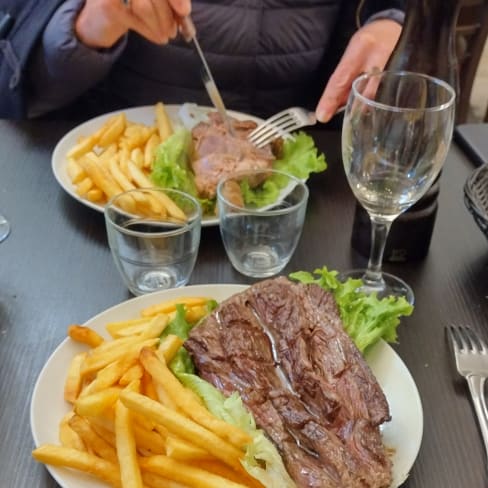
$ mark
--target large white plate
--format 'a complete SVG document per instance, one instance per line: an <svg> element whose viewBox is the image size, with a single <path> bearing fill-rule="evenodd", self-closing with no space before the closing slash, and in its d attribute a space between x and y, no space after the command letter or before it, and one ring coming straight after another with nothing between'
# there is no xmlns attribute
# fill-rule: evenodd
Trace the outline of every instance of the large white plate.
<svg viewBox="0 0 488 488"><path fill-rule="evenodd" d="M126 114L127 120L139 123L150 125L154 125L155 114L154 105L131 108L102 115L85 122L76 127L66 134L57 144L53 152L51 162L52 170L57 181L62 188L72 197L81 203L100 212L103 212L104 206L87 200L82 198L76 193L76 189L67 173L66 164L66 155L71 148L75 145L81 136L86 136L93 133L102 126L107 119L115 114L123 112ZM180 126L182 125L178 115L181 105L166 105L165 107L169 117L175 126ZM244 120L253 120L261 124L262 119L246 114L240 112L228 111L229 114L237 119ZM204 217L202 224L204 226L211 226L218 225L218 218L212 217ZM215 109L208 107L199 107L210 111Z"/></svg>
<svg viewBox="0 0 488 488"><path fill-rule="evenodd" d="M384 444L393 450L393 472L394 480L392 487L398 487L406 479L420 448L423 430L423 412L418 390L407 368L400 358L389 345L381 341L369 351L366 359L384 391L390 407L392 420L382 428ZM58 443L58 427L60 419L70 410L70 405L63 400L63 392L65 375L72 356L86 348L67 338L57 348L50 357L41 372L35 385L31 401L30 417L32 434L36 446L46 443ZM106 337L105 323L138 317L141 309L160 302L185 296L207 296L220 301L247 288L243 285L231 285L211 284L193 286L163 291L141 296L124 302L109 309L92 318L85 324L93 328ZM106 488L106 485L87 475L64 468L48 466L47 468L56 481L64 488Z"/></svg>

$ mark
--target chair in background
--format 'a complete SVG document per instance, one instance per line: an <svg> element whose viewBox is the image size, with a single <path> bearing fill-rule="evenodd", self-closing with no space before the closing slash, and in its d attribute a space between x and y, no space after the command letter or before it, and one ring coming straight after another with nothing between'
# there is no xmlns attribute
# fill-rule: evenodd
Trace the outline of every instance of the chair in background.
<svg viewBox="0 0 488 488"><path fill-rule="evenodd" d="M456 30L457 34L457 50L459 69L459 81L460 89L457 113L457 124L466 122L469 109L470 99L473 84L488 33L488 0L460 0L460 11ZM488 106L485 117L485 121L488 121ZM488 101L488 86L487 88L487 103Z"/></svg>

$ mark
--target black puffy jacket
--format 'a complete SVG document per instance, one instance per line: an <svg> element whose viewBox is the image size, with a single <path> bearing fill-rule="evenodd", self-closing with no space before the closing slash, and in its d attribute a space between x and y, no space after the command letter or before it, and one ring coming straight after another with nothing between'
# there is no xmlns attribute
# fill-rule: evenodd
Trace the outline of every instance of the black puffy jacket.
<svg viewBox="0 0 488 488"><path fill-rule="evenodd" d="M266 117L289 106L301 105L314 109L329 76L340 58L350 37L356 28L355 17L357 1L349 0L194 0L192 16L197 27L198 38L226 104L229 108ZM124 54L115 64L108 83L110 95L116 99L116 106L142 105L153 102L158 96L168 103L181 103L189 100L206 105L210 102L203 88L199 72L200 64L193 49L180 39L162 49L135 35L131 35ZM387 8L401 7L403 2L387 1L368 1L362 13L363 19L374 13Z"/></svg>
<svg viewBox="0 0 488 488"><path fill-rule="evenodd" d="M193 16L199 40L227 106L233 109L264 116L289 106L298 105L314 108L327 79L340 57L352 33L356 29L355 14L359 0L193 0ZM180 103L188 101L204 104L209 103L200 78L200 63L194 50L181 39L162 47L153 44L131 32L125 49L113 66L108 77L100 84L82 96L71 113L84 117L114 109L147 104L162 100L166 103ZM51 15L63 0L0 0L0 10L11 12L16 21L6 39L0 41L0 110L0 117L25 117L25 94L29 84L25 74L32 51ZM389 8L403 8L403 0L366 0L362 13L363 20L377 12Z"/></svg>

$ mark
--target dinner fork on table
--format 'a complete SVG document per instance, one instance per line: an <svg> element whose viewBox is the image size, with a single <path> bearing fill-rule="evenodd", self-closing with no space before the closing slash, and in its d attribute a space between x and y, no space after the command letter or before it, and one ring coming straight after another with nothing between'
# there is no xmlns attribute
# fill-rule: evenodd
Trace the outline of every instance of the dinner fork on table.
<svg viewBox="0 0 488 488"><path fill-rule="evenodd" d="M484 391L484 387L485 381L488 375L488 348L486 344L472 328L463 326L457 326L451 325L446 328L453 347L457 371L465 378L468 384L484 443L487 456L488 456L488 413Z"/></svg>

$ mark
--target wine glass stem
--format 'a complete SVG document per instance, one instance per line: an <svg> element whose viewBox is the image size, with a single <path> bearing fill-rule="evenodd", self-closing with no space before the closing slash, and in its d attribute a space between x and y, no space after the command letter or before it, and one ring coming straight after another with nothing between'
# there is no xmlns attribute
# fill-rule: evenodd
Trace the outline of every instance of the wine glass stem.
<svg viewBox="0 0 488 488"><path fill-rule="evenodd" d="M364 280L367 285L380 288L384 286L384 283L382 277L382 264L383 256L388 235L391 225L391 221L371 216L371 250L367 269L365 273Z"/></svg>

